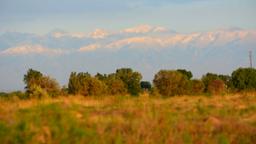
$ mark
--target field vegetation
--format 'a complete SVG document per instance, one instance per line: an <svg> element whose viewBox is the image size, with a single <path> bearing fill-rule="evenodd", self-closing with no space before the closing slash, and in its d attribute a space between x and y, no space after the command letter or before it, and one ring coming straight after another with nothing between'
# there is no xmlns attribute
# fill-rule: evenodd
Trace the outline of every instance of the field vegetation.
<svg viewBox="0 0 256 144"><path fill-rule="evenodd" d="M138 143L154 144L159 143L188 144L191 143L202 144L206 143L219 144L253 144L256 140L256 93L245 93L228 95L200 96L176 96L168 98L154 98L145 93L137 97L133 97L125 95L115 96L90 97L78 96L68 96L64 97L22 100L14 99L4 100L0 100L0 139L1 143L29 143L33 144L38 143L116 143L118 144L125 143L131 144Z"/></svg>
<svg viewBox="0 0 256 144"><path fill-rule="evenodd" d="M159 143L178 144L203 144L207 143L212 144L254 144L256 140L256 70L252 68L240 68L236 70L230 75L225 75L209 73L203 75L201 79L193 79L193 74L189 71L183 69L173 70L160 70L155 76L152 84L147 81L142 81L142 75L138 72L134 71L129 68L121 68L110 74L102 74L98 73L94 76L86 72L71 72L67 86L61 87L55 79L45 75L38 71L31 69L24 75L25 92L20 91L16 91L8 93L0 92L0 143L18 143L16 144L28 143L34 144L39 143L104 143L114 143L119 144L123 143L134 144L138 143L153 144Z"/></svg>

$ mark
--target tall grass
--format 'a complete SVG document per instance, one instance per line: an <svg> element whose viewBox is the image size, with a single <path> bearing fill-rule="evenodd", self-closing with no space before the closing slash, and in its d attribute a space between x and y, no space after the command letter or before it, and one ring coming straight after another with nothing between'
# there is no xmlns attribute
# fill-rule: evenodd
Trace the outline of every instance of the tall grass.
<svg viewBox="0 0 256 144"><path fill-rule="evenodd" d="M142 143L150 144L161 143L188 144L193 143L199 144L210 143L217 143L224 144L228 143L241 144L253 144L256 140L256 95L254 93L240 94L207 97L203 96L180 96L163 99L159 98L151 98L146 94L140 97L118 96L92 97L73 96L65 97L41 99L21 100L0 100L0 143L30 143L34 144L39 143L110 143L129 143L127 144Z"/></svg>

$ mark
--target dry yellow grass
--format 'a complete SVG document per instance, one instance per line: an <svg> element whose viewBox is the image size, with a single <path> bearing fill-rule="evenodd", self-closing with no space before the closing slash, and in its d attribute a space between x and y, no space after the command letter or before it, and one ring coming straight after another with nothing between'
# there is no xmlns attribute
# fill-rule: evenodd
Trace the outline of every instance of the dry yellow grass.
<svg viewBox="0 0 256 144"><path fill-rule="evenodd" d="M146 94L139 97L119 96L90 97L74 96L42 99L20 100L0 100L0 140L4 143L132 143L146 143L150 144L161 143L198 143L252 143L256 141L256 93L242 93L237 94L218 96L177 96L165 99L150 97Z"/></svg>

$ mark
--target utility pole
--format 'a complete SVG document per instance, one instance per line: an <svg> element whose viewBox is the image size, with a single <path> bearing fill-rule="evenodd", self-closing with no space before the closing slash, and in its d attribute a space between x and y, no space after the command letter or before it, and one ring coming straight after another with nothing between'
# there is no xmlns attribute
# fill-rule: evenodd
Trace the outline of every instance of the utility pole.
<svg viewBox="0 0 256 144"><path fill-rule="evenodd" d="M250 64L250 68L252 68L252 51L250 49L249 54L249 58Z"/></svg>

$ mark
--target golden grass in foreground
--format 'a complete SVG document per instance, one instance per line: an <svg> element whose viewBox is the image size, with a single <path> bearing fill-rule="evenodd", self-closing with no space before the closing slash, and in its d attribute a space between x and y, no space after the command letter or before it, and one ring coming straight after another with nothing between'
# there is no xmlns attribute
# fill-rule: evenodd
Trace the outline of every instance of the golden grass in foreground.
<svg viewBox="0 0 256 144"><path fill-rule="evenodd" d="M6 143L81 143L127 143L131 144L138 143L150 143L154 144L167 143L172 143L176 144L189 143L203 144L208 143L218 143L222 144L231 143L238 144L245 143L255 143L256 139L256 95L252 93L248 94L239 94L207 97L203 96L179 96L166 99L154 98L149 98L146 94L136 98L125 96L109 96L98 98L86 98L79 96L73 96L39 100L35 99L29 100L14 100L12 101L0 100L0 143Z"/></svg>

